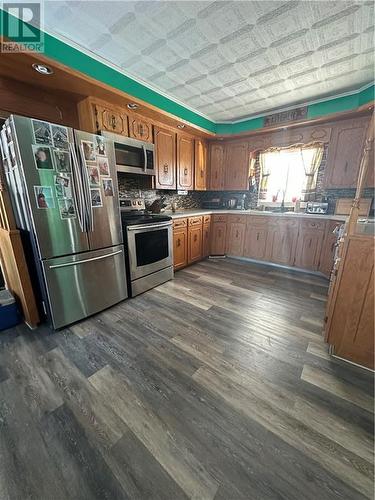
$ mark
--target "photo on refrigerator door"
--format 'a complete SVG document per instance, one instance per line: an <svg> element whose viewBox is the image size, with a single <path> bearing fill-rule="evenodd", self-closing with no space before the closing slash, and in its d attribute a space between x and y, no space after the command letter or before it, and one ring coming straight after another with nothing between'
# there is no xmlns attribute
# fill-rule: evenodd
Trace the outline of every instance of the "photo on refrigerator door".
<svg viewBox="0 0 375 500"><path fill-rule="evenodd" d="M91 199L91 203L92 207L103 207L102 200L100 189L90 189Z"/></svg>
<svg viewBox="0 0 375 500"><path fill-rule="evenodd" d="M82 140L81 143L83 150L85 160L91 162L89 161L94 161L96 160L96 156L94 148L94 143L90 141L88 141Z"/></svg>
<svg viewBox="0 0 375 500"><path fill-rule="evenodd" d="M47 145L52 145L52 136L51 127L49 123L44 121L36 120L31 120L32 124L33 132L35 140L35 143Z"/></svg>
<svg viewBox="0 0 375 500"><path fill-rule="evenodd" d="M44 146L32 145L34 161L36 168L39 169L54 170L54 166L52 157L51 148Z"/></svg>
<svg viewBox="0 0 375 500"><path fill-rule="evenodd" d="M108 158L106 157L102 157L98 156L97 159L97 165L99 169L99 172L101 176L109 176L110 174Z"/></svg>
<svg viewBox="0 0 375 500"><path fill-rule="evenodd" d="M99 136L95 136L95 151L97 155L106 156L105 142L103 137Z"/></svg>
<svg viewBox="0 0 375 500"><path fill-rule="evenodd" d="M69 151L67 151L60 149L53 149L53 153L55 164L56 170L61 173L70 173L71 171L71 161Z"/></svg>
<svg viewBox="0 0 375 500"><path fill-rule="evenodd" d="M100 187L100 179L98 167L94 166L89 166L88 168L87 166L89 179L90 187L96 188L95 187Z"/></svg>
<svg viewBox="0 0 375 500"><path fill-rule="evenodd" d="M69 174L60 174L56 176L55 177L55 186L56 196L59 198L72 198L72 193L71 178Z"/></svg>
<svg viewBox="0 0 375 500"><path fill-rule="evenodd" d="M69 199L58 199L58 204L59 208L60 216L62 220L75 218L76 214L74 202L72 198L67 198Z"/></svg>
<svg viewBox="0 0 375 500"><path fill-rule="evenodd" d="M113 197L113 182L111 178L107 178L109 179L102 179L102 184L105 198L106 197Z"/></svg>
<svg viewBox="0 0 375 500"><path fill-rule="evenodd" d="M34 186L34 192L36 203L38 209L51 209L55 208L55 201L53 196L52 187L50 186Z"/></svg>
<svg viewBox="0 0 375 500"><path fill-rule="evenodd" d="M68 130L66 127L58 125L51 125L52 133L53 145L57 148L63 149L67 150L69 147L68 134Z"/></svg>

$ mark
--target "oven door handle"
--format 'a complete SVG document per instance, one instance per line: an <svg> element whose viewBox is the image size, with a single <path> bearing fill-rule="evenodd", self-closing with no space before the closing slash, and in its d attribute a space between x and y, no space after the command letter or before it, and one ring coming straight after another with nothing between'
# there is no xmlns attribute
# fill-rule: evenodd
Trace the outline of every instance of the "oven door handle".
<svg viewBox="0 0 375 500"><path fill-rule="evenodd" d="M171 226L172 226L172 221L169 222L153 224L141 225L128 226L127 229L129 231L134 231L138 230L147 231L151 231L155 229L162 228L167 228Z"/></svg>

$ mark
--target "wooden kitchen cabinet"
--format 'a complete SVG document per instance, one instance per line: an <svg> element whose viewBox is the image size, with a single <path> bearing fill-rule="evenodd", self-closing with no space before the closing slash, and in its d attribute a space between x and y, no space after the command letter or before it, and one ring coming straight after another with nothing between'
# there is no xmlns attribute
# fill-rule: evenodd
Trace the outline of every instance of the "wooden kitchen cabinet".
<svg viewBox="0 0 375 500"><path fill-rule="evenodd" d="M188 260L188 238L187 219L176 219L173 224L173 248L174 270L180 269L187 266Z"/></svg>
<svg viewBox="0 0 375 500"><path fill-rule="evenodd" d="M325 221L320 221L316 222L312 221L301 221L298 236L294 265L297 267L314 271L318 269L322 245L323 243L325 227Z"/></svg>
<svg viewBox="0 0 375 500"><path fill-rule="evenodd" d="M290 221L276 220L272 228L270 226L270 237L269 242L271 250L270 255L270 261L276 263L284 265L292 266L294 263L296 247L298 235L298 221L296 220Z"/></svg>
<svg viewBox="0 0 375 500"><path fill-rule="evenodd" d="M224 144L211 143L209 149L209 170L210 174L209 189L215 191L224 189L224 182L225 178L224 173L224 163L225 151Z"/></svg>
<svg viewBox="0 0 375 500"><path fill-rule="evenodd" d="M209 222L203 224L202 239L202 257L205 258L209 256L210 254L210 249L211 229L211 223Z"/></svg>
<svg viewBox="0 0 375 500"><path fill-rule="evenodd" d="M198 261L202 259L202 217L193 217L189 219L188 234L188 264Z"/></svg>
<svg viewBox="0 0 375 500"><path fill-rule="evenodd" d="M200 139L195 139L195 148L194 177L195 183L194 181L195 190L203 191L207 189L207 146L206 142Z"/></svg>
<svg viewBox="0 0 375 500"><path fill-rule="evenodd" d="M155 168L156 172L155 179L155 185L156 189L176 189L176 133L167 129L155 127L154 131L155 145Z"/></svg>
<svg viewBox="0 0 375 500"><path fill-rule="evenodd" d="M336 245L337 241L337 236L332 232L342 223L335 221L328 221L327 224L321 252L320 260L319 265L319 271L323 273L326 277L330 277L334 262L334 258Z"/></svg>
<svg viewBox="0 0 375 500"><path fill-rule="evenodd" d="M191 137L186 135L178 134L177 137L177 189L186 190L194 190L194 139Z"/></svg>
<svg viewBox="0 0 375 500"><path fill-rule="evenodd" d="M228 222L227 227L227 241L226 250L228 255L233 256L242 256L243 254L246 225L245 223Z"/></svg>
<svg viewBox="0 0 375 500"><path fill-rule="evenodd" d="M247 143L226 143L225 162L225 190L244 190L248 189L249 161L249 149Z"/></svg>
<svg viewBox="0 0 375 500"><path fill-rule="evenodd" d="M359 170L362 151L369 120L368 116L349 120L344 120L340 122L334 127L328 149L327 163L324 178L324 184L326 188L352 188L356 187Z"/></svg>
<svg viewBox="0 0 375 500"><path fill-rule="evenodd" d="M258 260L267 260L268 254L267 252L268 248L267 244L268 240L269 231L267 223L254 223L250 220L246 227L246 231L245 235L243 256L246 257Z"/></svg>
<svg viewBox="0 0 375 500"><path fill-rule="evenodd" d="M226 248L226 226L227 226L226 222L217 222L216 223L214 219L211 229L211 252L210 250L211 255L224 255Z"/></svg>
<svg viewBox="0 0 375 500"><path fill-rule="evenodd" d="M119 106L115 106L104 101L98 100L96 98L88 97L78 103L77 107L79 118L79 123L80 129L97 134L100 131L107 131L125 136L129 136L128 121L128 114L126 109Z"/></svg>
<svg viewBox="0 0 375 500"><path fill-rule="evenodd" d="M151 122L148 121L139 116L133 115L129 115L129 136L136 139L152 143L153 141L152 126Z"/></svg>

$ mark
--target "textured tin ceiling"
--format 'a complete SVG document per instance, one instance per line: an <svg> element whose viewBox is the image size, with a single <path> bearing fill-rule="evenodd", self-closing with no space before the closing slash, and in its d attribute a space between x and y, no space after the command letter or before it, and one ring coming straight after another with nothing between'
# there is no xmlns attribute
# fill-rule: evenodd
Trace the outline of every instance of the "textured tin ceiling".
<svg viewBox="0 0 375 500"><path fill-rule="evenodd" d="M47 31L75 44L107 61L129 76L133 76L186 106L216 121L232 121L271 110L355 89L372 81L374 77L374 5L372 1L351 2L339 1L293 1L136 1L80 1L45 1L45 27Z"/></svg>

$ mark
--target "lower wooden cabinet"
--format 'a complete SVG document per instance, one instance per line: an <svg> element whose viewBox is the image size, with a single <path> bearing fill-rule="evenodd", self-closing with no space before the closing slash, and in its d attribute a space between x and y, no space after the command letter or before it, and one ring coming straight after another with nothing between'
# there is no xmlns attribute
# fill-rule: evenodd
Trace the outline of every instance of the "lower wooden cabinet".
<svg viewBox="0 0 375 500"><path fill-rule="evenodd" d="M245 235L246 224L242 223L228 223L227 232L227 238L226 251L228 255L233 256L243 256Z"/></svg>
<svg viewBox="0 0 375 500"><path fill-rule="evenodd" d="M226 222L215 222L212 224L211 237L211 246L210 253L213 255L224 255L226 248L226 226L227 226Z"/></svg>
<svg viewBox="0 0 375 500"><path fill-rule="evenodd" d="M270 261L276 263L283 265L291 266L294 264L295 254L298 236L298 221L293 221L290 223L283 223L278 221L277 225L271 228L268 241L271 246Z"/></svg>
<svg viewBox="0 0 375 500"><path fill-rule="evenodd" d="M202 225L197 225L195 226L189 226L188 231L188 264L198 261L202 259Z"/></svg>
<svg viewBox="0 0 375 500"><path fill-rule="evenodd" d="M209 256L210 254L210 249L211 229L211 224L209 223L205 223L207 224L203 224L202 243L202 257L204 258Z"/></svg>
<svg viewBox="0 0 375 500"><path fill-rule="evenodd" d="M268 244L267 246L269 232L268 225L255 225L247 224L246 230L244 244L243 256L246 257L258 260L268 260Z"/></svg>
<svg viewBox="0 0 375 500"><path fill-rule="evenodd" d="M297 267L310 270L318 270L319 262L324 235L324 231L318 230L311 230L301 229L298 236L294 265Z"/></svg>
<svg viewBox="0 0 375 500"><path fill-rule="evenodd" d="M174 270L180 269L186 266L188 262L188 238L187 219L176 219L173 224L173 248Z"/></svg>

